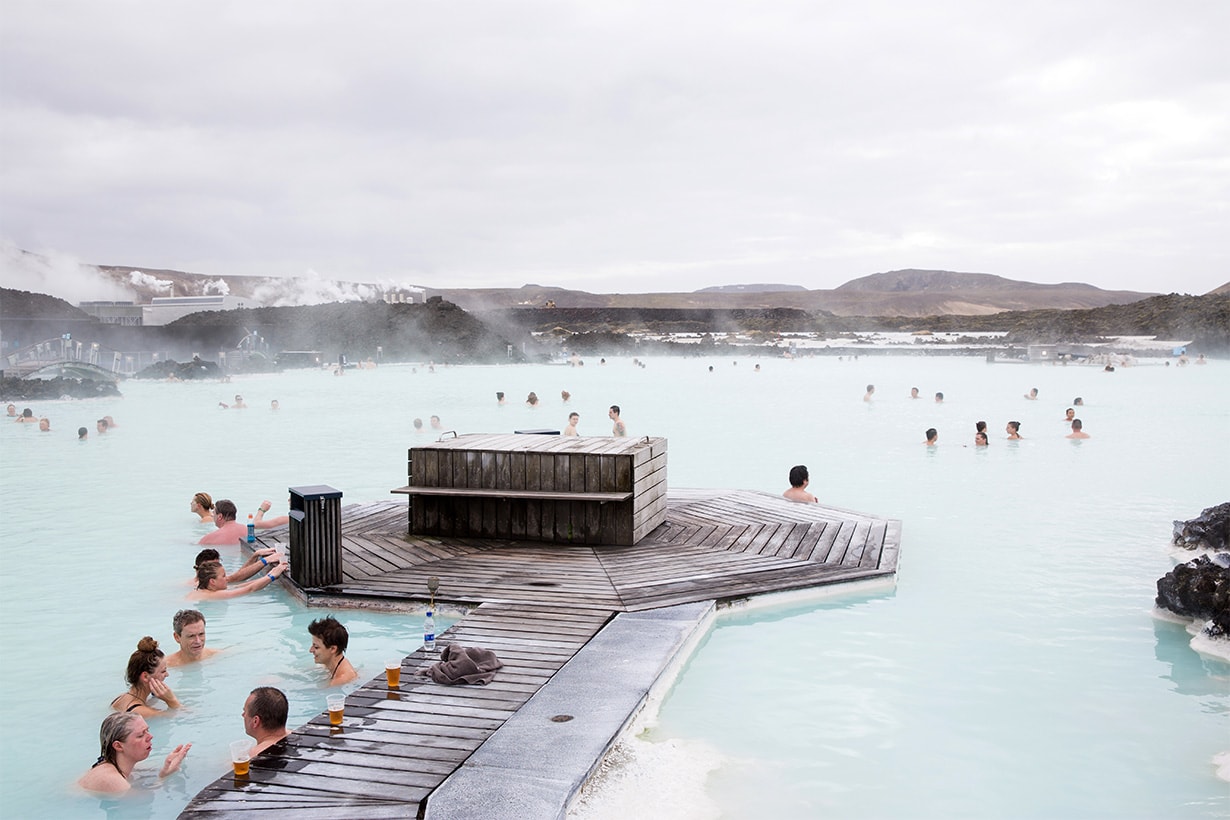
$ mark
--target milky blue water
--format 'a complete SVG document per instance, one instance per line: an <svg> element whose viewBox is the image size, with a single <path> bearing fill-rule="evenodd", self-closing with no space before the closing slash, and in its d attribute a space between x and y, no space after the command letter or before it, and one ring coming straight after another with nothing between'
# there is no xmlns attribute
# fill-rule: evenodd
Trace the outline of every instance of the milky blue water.
<svg viewBox="0 0 1230 820"><path fill-rule="evenodd" d="M137 780L154 790L117 808L72 794L69 786L97 756L97 727L123 683L123 664L141 636L150 633L172 650L170 619L183 600L202 528L186 508L197 490L236 500L243 516L265 498L280 503L288 486L325 483L343 490L345 502L386 499L405 479L405 449L417 440L411 420L439 414L446 430L476 432L564 426L569 410L580 412L582 434L608 434L606 407L620 403L631 434L668 437L671 485L783 490L790 465L809 465L813 490L827 503L903 519L901 571L896 590L733 615L719 622L666 697L656 726L633 751L620 776L635 785L660 776L685 799L639 805L612 789L581 814L701 817L1213 817L1230 815L1230 785L1214 776L1213 756L1230 748L1230 665L1195 654L1183 627L1150 617L1156 579L1171 567L1170 523L1230 497L1226 471L1230 389L1225 366L1098 368L986 364L979 358L863 357L849 359L649 359L609 358L607 364L437 368L388 366L338 377L313 370L240 378L229 384L124 383L122 399L28 403L53 421L52 433L0 421L4 570L0 577L4 697L18 707L0 741L5 817L173 817L199 789L227 770L226 743L242 736L242 698L256 684L280 685L291 696L291 724L303 723L324 705L319 667L312 667L305 624L323 613L301 607L276 588L244 599L206 604L209 644L226 650L205 664L172 671L168 681L186 705L181 714L154 721L155 750ZM418 645L420 621L412 616L340 611L351 632L351 656L365 679ZM175 743L194 742L184 772L157 784L157 763ZM1072 443L1060 418L1077 394L1089 440ZM991 447L969 448L978 419L990 423ZM121 426L104 437L93 432L93 419L110 414ZM1024 442L1003 441L1008 419L1021 420ZM920 443L931 425L940 430L940 447L930 451ZM238 391L251 408L220 410ZM908 399L911 385L946 402ZM544 400L536 410L522 404L531 389ZM861 401L867 382L878 386L872 403ZM1039 402L1021 397L1038 386Z"/></svg>

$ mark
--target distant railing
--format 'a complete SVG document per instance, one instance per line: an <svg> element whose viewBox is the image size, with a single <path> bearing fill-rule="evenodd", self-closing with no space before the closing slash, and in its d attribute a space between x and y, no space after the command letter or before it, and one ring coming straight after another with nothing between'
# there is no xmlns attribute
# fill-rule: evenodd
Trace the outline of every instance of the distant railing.
<svg viewBox="0 0 1230 820"><path fill-rule="evenodd" d="M166 358L164 354L156 352L121 352L106 347L97 342L84 342L65 336L29 345L5 356L5 372L9 375L24 375L52 365L67 363L83 363L120 375L129 376L149 365Z"/></svg>

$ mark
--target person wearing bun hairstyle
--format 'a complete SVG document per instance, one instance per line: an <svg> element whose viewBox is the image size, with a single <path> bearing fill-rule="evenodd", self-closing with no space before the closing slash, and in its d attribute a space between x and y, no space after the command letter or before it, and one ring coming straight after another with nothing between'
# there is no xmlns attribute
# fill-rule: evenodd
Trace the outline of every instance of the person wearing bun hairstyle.
<svg viewBox="0 0 1230 820"><path fill-rule="evenodd" d="M126 672L126 681L130 686L129 690L115 698L111 703L112 709L118 712L133 712L144 717L159 716L182 705L165 681L167 677L167 663L164 654L158 647L158 642L149 636L144 636L129 659ZM147 704L151 696L166 703L166 710L156 708Z"/></svg>
<svg viewBox="0 0 1230 820"><path fill-rule="evenodd" d="M146 722L140 715L130 712L111 713L103 720L100 729L100 755L96 762L77 782L78 786L90 792L104 794L116 794L128 791L131 787L130 778L133 768L148 757L152 748L153 737ZM179 744L169 753L159 773L161 778L178 771L192 744Z"/></svg>
<svg viewBox="0 0 1230 820"><path fill-rule="evenodd" d="M199 492L194 495L190 505L190 511L199 516L199 523L205 523L214 524L214 519L213 513L214 505L212 498L208 493L203 492Z"/></svg>

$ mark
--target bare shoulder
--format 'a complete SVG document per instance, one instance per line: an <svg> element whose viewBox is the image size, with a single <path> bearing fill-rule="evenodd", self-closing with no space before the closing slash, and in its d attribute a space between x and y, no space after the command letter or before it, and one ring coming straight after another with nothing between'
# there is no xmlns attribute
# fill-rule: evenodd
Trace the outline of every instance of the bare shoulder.
<svg viewBox="0 0 1230 820"><path fill-rule="evenodd" d="M89 792L99 794L115 794L125 792L131 788L131 784L124 778L114 766L105 763L93 767L84 774L77 782L78 787Z"/></svg>

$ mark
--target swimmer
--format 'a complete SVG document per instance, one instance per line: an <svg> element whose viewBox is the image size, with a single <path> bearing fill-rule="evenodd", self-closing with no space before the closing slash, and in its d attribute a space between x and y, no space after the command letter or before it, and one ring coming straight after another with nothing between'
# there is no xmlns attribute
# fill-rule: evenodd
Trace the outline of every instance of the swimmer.
<svg viewBox="0 0 1230 820"><path fill-rule="evenodd" d="M173 638L181 649L166 657L167 667L176 667L204 660L216 654L219 650L206 648L206 619L200 611L193 609L178 610L173 617Z"/></svg>
<svg viewBox="0 0 1230 820"><path fill-rule="evenodd" d="M934 399L935 403L943 403L944 399L944 394L941 392L936 392Z"/></svg>
<svg viewBox="0 0 1230 820"><path fill-rule="evenodd" d="M976 433L980 432L985 434L987 429L987 421L977 421L976 424Z"/></svg>
<svg viewBox="0 0 1230 820"><path fill-rule="evenodd" d="M1022 438L1019 434L1020 423L1017 421L1009 421L1006 426L1005 430L1006 430L1008 440L1021 440Z"/></svg>
<svg viewBox="0 0 1230 820"><path fill-rule="evenodd" d="M79 427L77 432L79 441L83 441L88 439L88 428L84 427Z"/></svg>
<svg viewBox="0 0 1230 820"><path fill-rule="evenodd" d="M1084 402L1083 403L1083 398L1078 396L1074 398L1073 403L1074 406L1083 406Z"/></svg>
<svg viewBox="0 0 1230 820"><path fill-rule="evenodd" d="M15 419L16 423L38 423L39 419L33 413L32 408L24 408L20 416Z"/></svg>
<svg viewBox="0 0 1230 820"><path fill-rule="evenodd" d="M151 636L145 636L140 641L137 648L130 657L126 671L126 680L130 685L129 690L113 699L110 707L117 712L135 712L144 717L161 716L172 710L180 708L181 704L165 681L167 677L167 661L157 642ZM147 705L150 697L163 701L167 708L163 710Z"/></svg>
<svg viewBox="0 0 1230 820"><path fill-rule="evenodd" d="M528 395L526 401L526 405L532 407L536 407L539 401L539 400L535 392L531 391Z"/></svg>
<svg viewBox="0 0 1230 820"><path fill-rule="evenodd" d="M443 430L439 415L431 415L430 418L430 425L432 429L437 430Z"/></svg>
<svg viewBox="0 0 1230 820"><path fill-rule="evenodd" d="M97 420L96 424L96 428L97 432L101 434L105 434L108 432L109 424L104 417Z"/></svg>
<svg viewBox="0 0 1230 820"><path fill-rule="evenodd" d="M570 400L571 396L570 392L566 390L561 390L561 397L562 403L567 404Z"/></svg>
<svg viewBox="0 0 1230 820"><path fill-rule="evenodd" d="M236 584L246 580L283 560L275 548L263 548L254 551L244 564L238 569L228 574L227 579L228 584ZM194 561L193 578L188 582L195 588L199 583L197 575L202 564L208 561L220 562L220 554L216 549L206 548L198 553Z"/></svg>
<svg viewBox="0 0 1230 820"><path fill-rule="evenodd" d="M985 447L989 446L987 435L984 431L977 431L975 437L975 447Z"/></svg>
<svg viewBox="0 0 1230 820"><path fill-rule="evenodd" d="M1082 421L1078 418L1074 418L1071 423L1071 433L1065 437L1071 439L1086 439L1090 438L1090 435L1084 432Z"/></svg>
<svg viewBox="0 0 1230 820"><path fill-rule="evenodd" d="M213 511L214 505L212 498L208 493L203 492L199 492L195 494L190 502L190 511L198 515L200 523L214 524L214 515Z"/></svg>
<svg viewBox="0 0 1230 820"><path fill-rule="evenodd" d="M214 560L203 561L198 569L198 587L188 596L193 600L204 600L227 599L238 597L263 589L271 584L286 571L288 564L280 559L270 563L269 572L253 580L234 586L230 586L228 576L220 561Z"/></svg>
<svg viewBox="0 0 1230 820"><path fill-rule="evenodd" d="M289 516L277 516L266 520L263 516L271 510L271 501L265 500L259 506L254 518L254 525L256 529L269 529L289 524Z"/></svg>
<svg viewBox="0 0 1230 820"><path fill-rule="evenodd" d="M79 787L96 794L116 794L128 791L131 787L130 778L133 768L148 757L152 748L153 737L146 722L140 715L122 712L108 715L102 722L100 729L100 756L90 769L76 782ZM177 771L192 744L179 744L168 754L159 773L159 778L164 778Z"/></svg>
<svg viewBox="0 0 1230 820"><path fill-rule="evenodd" d="M1065 412L1065 416L1062 420L1067 423L1071 423L1075 418L1075 411L1073 407L1068 407Z"/></svg>
<svg viewBox="0 0 1230 820"><path fill-rule="evenodd" d="M246 525L236 521L237 509L233 502L227 499L219 499L214 506L214 522L216 529L201 538L197 543L203 545L225 545L234 544L240 541L246 541L247 534Z"/></svg>
<svg viewBox="0 0 1230 820"><path fill-rule="evenodd" d="M108 429L112 429L118 427L118 425L110 414L103 417L107 423Z"/></svg>
<svg viewBox="0 0 1230 820"><path fill-rule="evenodd" d="M416 433L421 433L423 430L423 420L420 418L415 418L413 421L413 426Z"/></svg>
<svg viewBox="0 0 1230 820"><path fill-rule="evenodd" d="M348 645L348 632L342 624L330 615L312 622L307 629L312 636L310 650L315 662L330 671L330 677L327 685L331 687L343 685L357 679L358 673L343 655Z"/></svg>
<svg viewBox="0 0 1230 820"><path fill-rule="evenodd" d="M783 493L783 497L793 502L818 503L817 497L810 493L806 489L809 484L809 473L806 465L795 465L789 472L788 480L791 486Z"/></svg>
<svg viewBox="0 0 1230 820"><path fill-rule="evenodd" d="M910 399L920 399L919 388L913 386L910 391Z"/></svg>
<svg viewBox="0 0 1230 820"><path fill-rule="evenodd" d="M866 402L870 402L875 391L875 388L873 384L868 384L866 387L866 391L862 401Z"/></svg>
<svg viewBox="0 0 1230 820"><path fill-rule="evenodd" d="M271 401L270 407L272 411L276 411L280 409L279 401L276 398Z"/></svg>
<svg viewBox="0 0 1230 820"><path fill-rule="evenodd" d="M563 436L578 436L577 425L579 421L579 414L575 412L569 414L568 420L568 424L563 432Z"/></svg>
<svg viewBox="0 0 1230 820"><path fill-rule="evenodd" d="M6 408L7 416L11 418L17 418L17 413L15 405L11 403L9 403Z"/></svg>
<svg viewBox="0 0 1230 820"><path fill-rule="evenodd" d="M1031 400L1037 400L1039 391L1036 387L1031 389L1028 393L1024 395L1024 398Z"/></svg>
<svg viewBox="0 0 1230 820"><path fill-rule="evenodd" d="M51 430L49 417L44 417L39 420L39 431L47 432Z"/></svg>
<svg viewBox="0 0 1230 820"><path fill-rule="evenodd" d="M234 404L232 405L232 409L247 409L247 405L245 404L242 395L236 394L234 398Z"/></svg>
<svg viewBox="0 0 1230 820"><path fill-rule="evenodd" d="M280 690L266 685L253 689L245 701L241 714L243 720L245 733L256 741L249 753L254 757L288 736L290 732L286 727L288 712L288 701L286 695Z"/></svg>
<svg viewBox="0 0 1230 820"><path fill-rule="evenodd" d="M608 412L608 416L613 422L613 436L619 437L623 437L627 436L626 424L620 419L620 407L617 405L611 405Z"/></svg>
<svg viewBox="0 0 1230 820"><path fill-rule="evenodd" d="M497 404L501 406L505 405L505 393L502 391L496 391Z"/></svg>
<svg viewBox="0 0 1230 820"><path fill-rule="evenodd" d="M936 428L929 428L925 433L925 445L929 447L933 447L937 446L938 438L938 433Z"/></svg>

